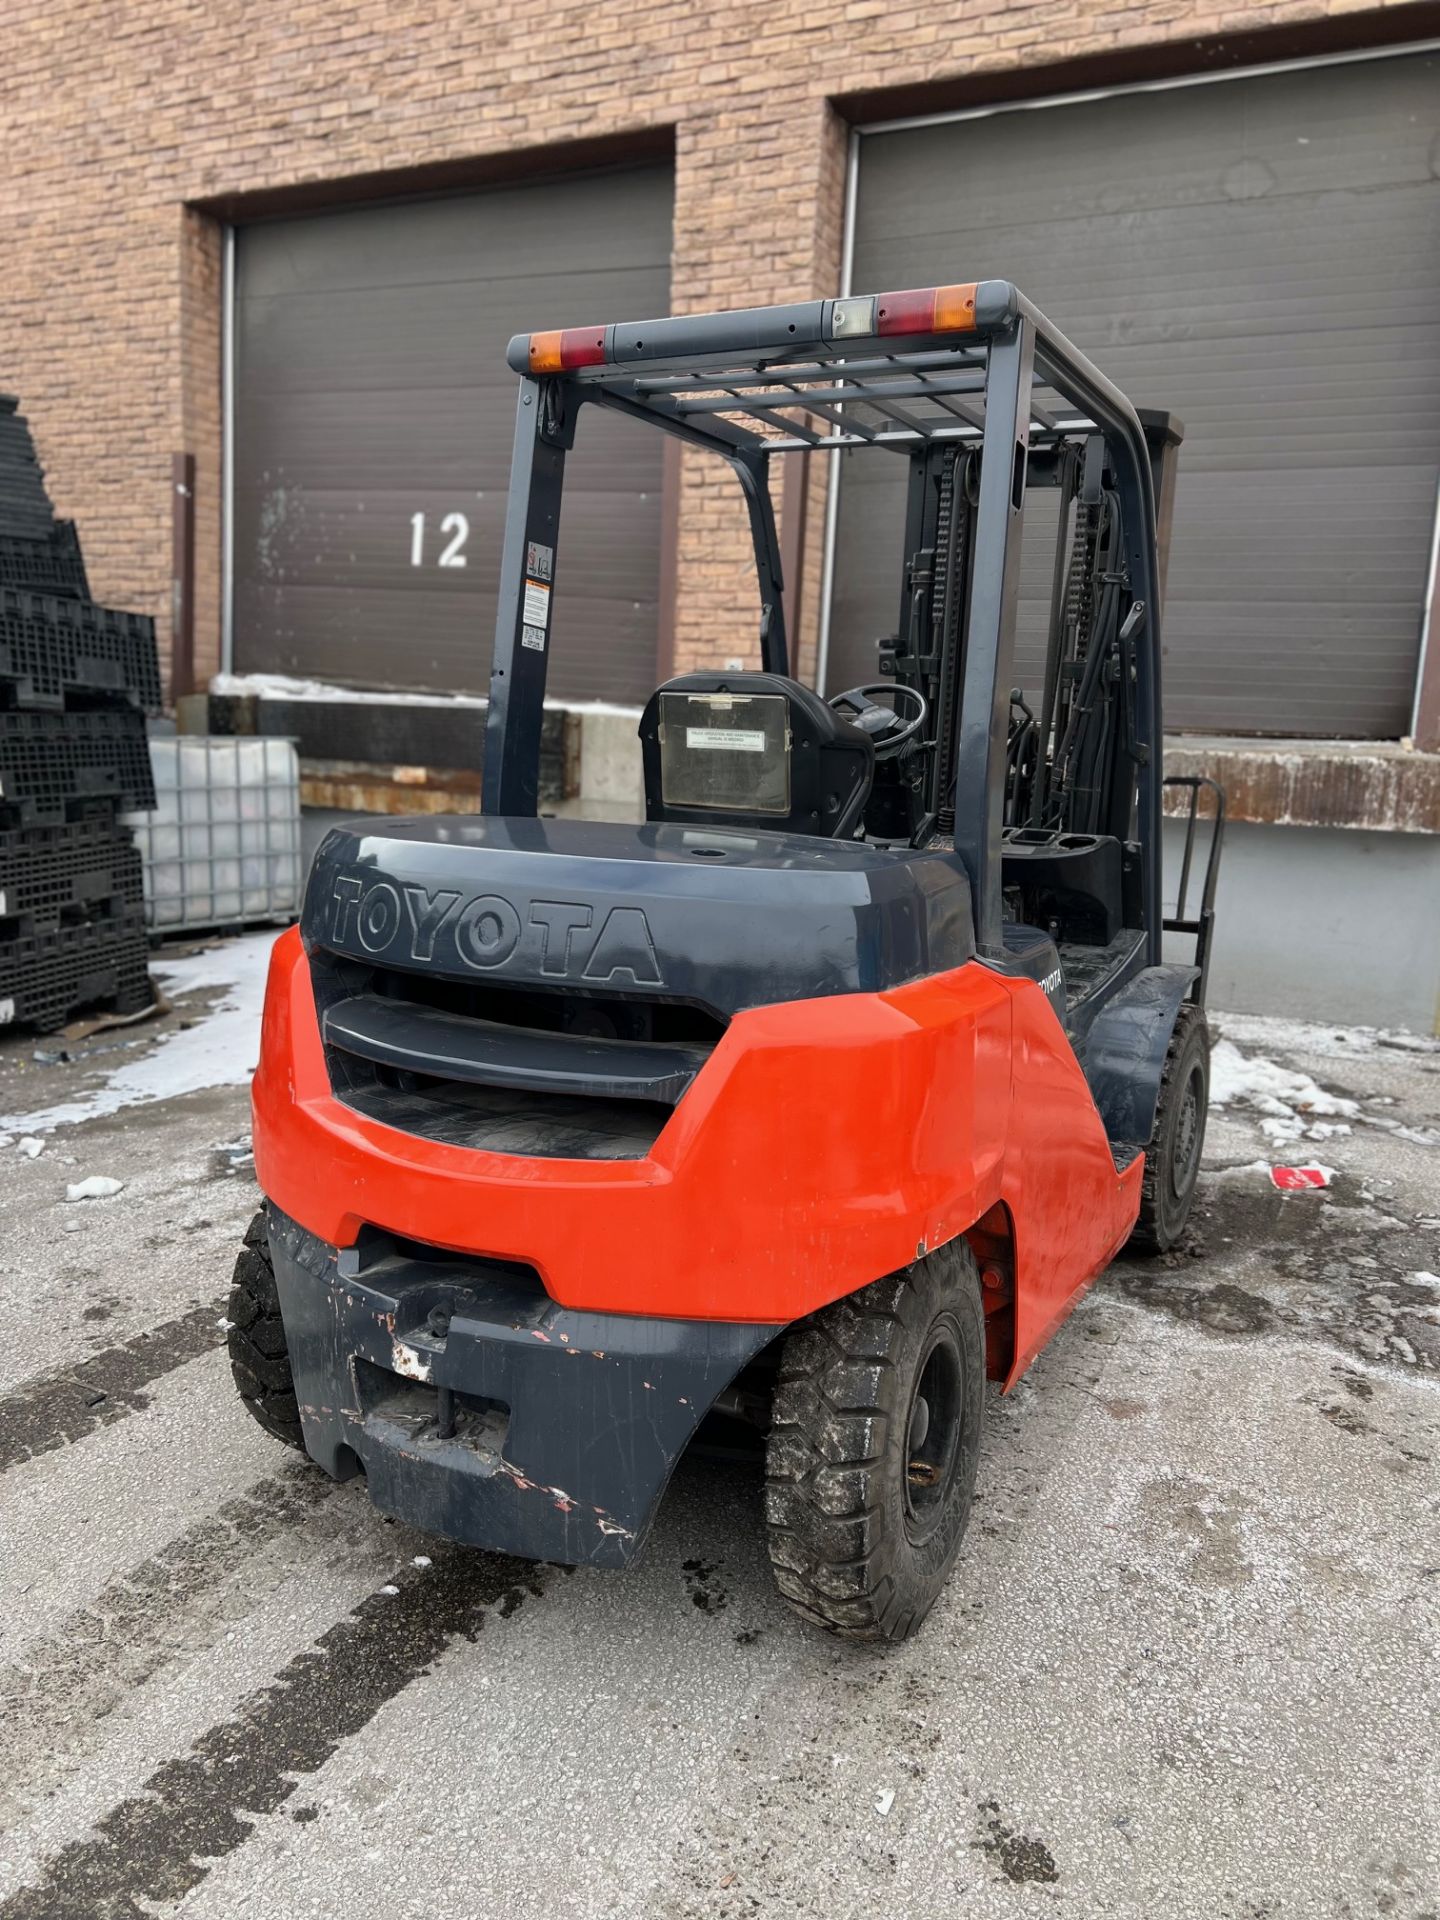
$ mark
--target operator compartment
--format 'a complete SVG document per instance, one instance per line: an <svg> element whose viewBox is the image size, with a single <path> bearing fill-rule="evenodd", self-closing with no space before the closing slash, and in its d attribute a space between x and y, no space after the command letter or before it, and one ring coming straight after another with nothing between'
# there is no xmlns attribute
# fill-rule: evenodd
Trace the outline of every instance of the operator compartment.
<svg viewBox="0 0 1440 1920"><path fill-rule="evenodd" d="M526 1157L607 1160L643 1159L721 1041L734 1014L754 1006L834 994L882 991L961 964L973 953L968 880L953 854L881 848L783 831L665 820L638 825L532 818L430 817L332 829L312 865L301 922L332 1095L349 1108L399 1132L466 1148Z"/></svg>

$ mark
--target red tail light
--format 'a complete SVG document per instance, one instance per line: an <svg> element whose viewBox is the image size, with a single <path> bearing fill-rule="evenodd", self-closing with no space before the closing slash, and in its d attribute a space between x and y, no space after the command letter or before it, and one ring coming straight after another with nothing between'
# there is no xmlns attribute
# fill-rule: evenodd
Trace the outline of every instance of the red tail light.
<svg viewBox="0 0 1440 1920"><path fill-rule="evenodd" d="M935 288L904 290L880 294L876 300L876 331L878 335L914 334L974 330L976 282Z"/></svg>

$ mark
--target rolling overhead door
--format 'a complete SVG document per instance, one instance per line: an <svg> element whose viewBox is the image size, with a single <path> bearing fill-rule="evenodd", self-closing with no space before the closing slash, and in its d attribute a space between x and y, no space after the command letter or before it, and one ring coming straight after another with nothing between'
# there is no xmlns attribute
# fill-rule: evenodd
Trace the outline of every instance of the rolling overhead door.
<svg viewBox="0 0 1440 1920"><path fill-rule="evenodd" d="M237 671L270 671L380 687L483 691L488 685L502 529L519 386L504 353L514 332L668 311L672 171L651 167L422 202L398 203L258 224L237 235L234 457L234 661ZM556 587L550 693L564 697L641 701L656 684L661 472L660 437L598 410L583 421L567 469L562 556Z"/></svg>
<svg viewBox="0 0 1440 1920"><path fill-rule="evenodd" d="M1172 728L1305 736L1392 737L1409 731L1440 450L1440 180L1436 163L1440 59L1412 54L868 133L860 141L853 284L858 292L997 276L1012 280L1139 405L1168 408L1184 420L1166 615L1166 720ZM893 631L900 588L900 463L843 455L827 684L832 689L874 677L874 636ZM1049 587L1049 541L1026 540L1018 676L1032 675Z"/></svg>

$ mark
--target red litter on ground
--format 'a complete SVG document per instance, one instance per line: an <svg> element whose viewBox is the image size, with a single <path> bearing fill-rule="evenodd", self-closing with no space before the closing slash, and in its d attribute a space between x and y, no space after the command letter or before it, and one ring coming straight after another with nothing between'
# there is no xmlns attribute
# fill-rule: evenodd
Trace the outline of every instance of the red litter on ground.
<svg viewBox="0 0 1440 1920"><path fill-rule="evenodd" d="M1328 1188L1333 1177L1333 1170L1317 1165L1290 1167L1277 1165L1270 1168L1270 1177L1275 1187L1283 1191L1294 1191Z"/></svg>

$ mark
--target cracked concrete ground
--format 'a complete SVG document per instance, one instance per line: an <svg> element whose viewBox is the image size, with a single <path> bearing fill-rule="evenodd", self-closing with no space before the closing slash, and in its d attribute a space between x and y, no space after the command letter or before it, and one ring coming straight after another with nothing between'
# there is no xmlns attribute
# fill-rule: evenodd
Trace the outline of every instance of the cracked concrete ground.
<svg viewBox="0 0 1440 1920"><path fill-rule="evenodd" d="M0 1920L136 1916L492 1916L1007 1915L1288 1917L1440 1915L1440 1146L1440 1055L1296 1029L1279 1049L1221 1018L1228 1035L1360 1105L1350 1133L1276 1147L1246 1107L1212 1113L1204 1190L1188 1247L1160 1262L1118 1262L1007 1401L991 1398L976 1516L952 1585L919 1638L895 1651L832 1644L792 1619L769 1586L755 1475L735 1465L684 1464L642 1563L630 1574L565 1573L447 1547L378 1517L357 1485L333 1486L254 1428L231 1393L217 1323L232 1258L254 1203L242 1088L193 1093L54 1132L37 1158L0 1150ZM42 1065L22 1039L0 1048L0 1113L47 1105L88 1083L110 1055ZM1329 1191L1281 1195L1253 1163L1316 1155L1337 1170ZM125 1180L115 1198L67 1204L65 1186L93 1173Z"/></svg>

